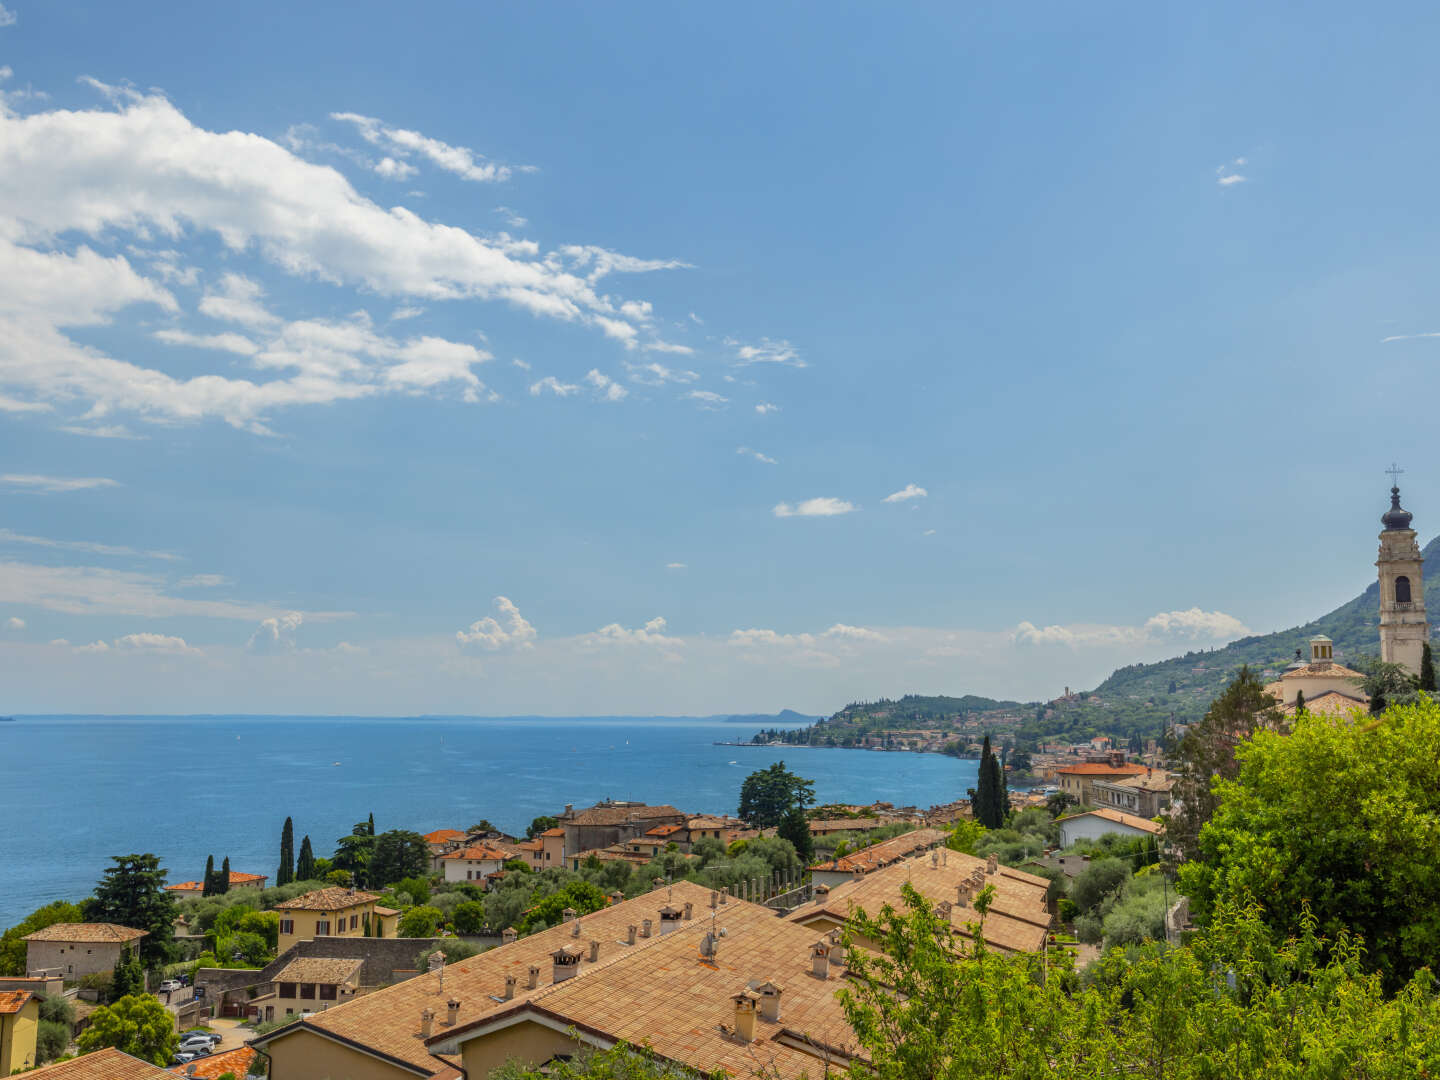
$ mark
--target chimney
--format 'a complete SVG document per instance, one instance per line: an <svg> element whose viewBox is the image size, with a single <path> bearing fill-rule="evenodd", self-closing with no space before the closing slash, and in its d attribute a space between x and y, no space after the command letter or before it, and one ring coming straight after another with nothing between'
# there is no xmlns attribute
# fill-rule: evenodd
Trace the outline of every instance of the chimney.
<svg viewBox="0 0 1440 1080"><path fill-rule="evenodd" d="M652 883L657 890L665 885L665 879L658 876L652 879Z"/></svg>
<svg viewBox="0 0 1440 1080"><path fill-rule="evenodd" d="M422 1039L427 1039L431 1036L435 1013L427 1007L421 1012L421 1030L420 1034Z"/></svg>
<svg viewBox="0 0 1440 1080"><path fill-rule="evenodd" d="M700 954L707 959L713 960L718 952L718 937L713 933L707 932L700 945Z"/></svg>
<svg viewBox="0 0 1440 1080"><path fill-rule="evenodd" d="M992 875L996 873L998 868L998 858L995 853L991 853L987 858L986 873Z"/></svg>
<svg viewBox="0 0 1440 1080"><path fill-rule="evenodd" d="M678 927L683 911L671 905L667 905L659 910L660 932L662 936L671 932Z"/></svg>
<svg viewBox="0 0 1440 1080"><path fill-rule="evenodd" d="M581 936L581 921L577 918L573 920L572 927L572 936L577 938Z"/></svg>
<svg viewBox="0 0 1440 1080"><path fill-rule="evenodd" d="M527 988L533 990L538 988L538 981L540 973L540 967L533 965L528 968Z"/></svg>
<svg viewBox="0 0 1440 1080"><path fill-rule="evenodd" d="M938 851L932 849L930 857L931 870L938 868L939 864L940 856Z"/></svg>
<svg viewBox="0 0 1440 1080"><path fill-rule="evenodd" d="M600 953L601 943L599 940L591 940L589 943L589 961L593 963L598 961Z"/></svg>
<svg viewBox="0 0 1440 1080"><path fill-rule="evenodd" d="M828 979L829 973L829 946L823 939L811 946L812 958L812 972L817 978Z"/></svg>
<svg viewBox="0 0 1440 1080"><path fill-rule="evenodd" d="M736 995L732 999L735 1003L735 1033L737 1037L748 1043L754 1040L756 1033L756 1008L758 997L753 991L746 990Z"/></svg>
<svg viewBox="0 0 1440 1080"><path fill-rule="evenodd" d="M968 882L957 885L957 901L955 906L959 908L964 908L968 907L968 902L972 885Z"/></svg>
<svg viewBox="0 0 1440 1080"><path fill-rule="evenodd" d="M717 909L719 902L719 892L711 889L710 896L710 907L713 909Z"/></svg>
<svg viewBox="0 0 1440 1080"><path fill-rule="evenodd" d="M567 946L559 949L552 953L552 982L559 983L578 974L580 959L583 953L577 948Z"/></svg>
<svg viewBox="0 0 1440 1080"><path fill-rule="evenodd" d="M936 913L939 918L946 922L950 921L953 909L953 905L948 901L941 901L936 906Z"/></svg>
<svg viewBox="0 0 1440 1080"><path fill-rule="evenodd" d="M755 989L761 998L759 1007L762 1018L770 1022L778 1022L780 1018L780 1005L783 988L771 980L767 980Z"/></svg>
<svg viewBox="0 0 1440 1080"><path fill-rule="evenodd" d="M941 855L941 863L942 867L948 865L948 848L941 847L940 851Z"/></svg>
<svg viewBox="0 0 1440 1080"><path fill-rule="evenodd" d="M573 804L566 804L563 816L567 818L573 816Z"/></svg>
<svg viewBox="0 0 1440 1080"><path fill-rule="evenodd" d="M624 900L623 893L618 890L609 893L607 899L609 904L612 905L618 904Z"/></svg>
<svg viewBox="0 0 1440 1080"><path fill-rule="evenodd" d="M813 890L814 896L817 903L823 903L827 899L830 889L828 885L822 883L815 886Z"/></svg>
<svg viewBox="0 0 1440 1080"><path fill-rule="evenodd" d="M652 929L652 920L648 918L642 920L642 924L640 936L647 939L651 937Z"/></svg>
<svg viewBox="0 0 1440 1080"><path fill-rule="evenodd" d="M567 907L562 913L562 922L567 923L575 921L577 917L577 913L575 909Z"/></svg>
<svg viewBox="0 0 1440 1080"><path fill-rule="evenodd" d="M518 937L518 932L513 926L502 931L502 944L508 945L514 943Z"/></svg>
<svg viewBox="0 0 1440 1080"><path fill-rule="evenodd" d="M636 944L637 934L637 927L632 924L627 927L627 936L626 945L632 945Z"/></svg>
<svg viewBox="0 0 1440 1080"><path fill-rule="evenodd" d="M690 921L693 917L693 902L687 901L684 905L684 910L683 917L685 921Z"/></svg>
<svg viewBox="0 0 1440 1080"><path fill-rule="evenodd" d="M447 1003L447 1019L445 1022L446 1026L454 1026L457 1021L461 1003L457 1000L451 998ZM513 984L513 979L506 981Z"/></svg>
<svg viewBox="0 0 1440 1080"><path fill-rule="evenodd" d="M516 987L517 980L514 975L507 975L504 982L504 1000L508 1001L513 999Z"/></svg>
<svg viewBox="0 0 1440 1080"><path fill-rule="evenodd" d="M827 935L829 946L829 959L832 964L840 966L845 964L846 952L842 943L840 930L831 930Z"/></svg>

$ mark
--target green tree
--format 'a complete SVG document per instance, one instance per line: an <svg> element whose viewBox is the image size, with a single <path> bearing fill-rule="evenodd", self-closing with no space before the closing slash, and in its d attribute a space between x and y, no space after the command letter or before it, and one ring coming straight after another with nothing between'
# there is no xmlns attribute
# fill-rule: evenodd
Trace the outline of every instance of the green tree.
<svg viewBox="0 0 1440 1080"><path fill-rule="evenodd" d="M998 760L992 751L990 737L986 734L983 743L976 788L971 791L972 812L975 820L988 829L997 829L1003 826L1008 807L1008 796L1005 792L1003 774Z"/></svg>
<svg viewBox="0 0 1440 1080"><path fill-rule="evenodd" d="M439 950L444 955L446 964L453 964L475 955L480 951L477 946L454 937L445 937L424 948L415 957L415 968L423 972L428 967L429 957Z"/></svg>
<svg viewBox="0 0 1440 1080"><path fill-rule="evenodd" d="M976 821L962 818L955 822L945 843L949 849L972 855L976 854L978 845L983 841L987 831L983 825Z"/></svg>
<svg viewBox="0 0 1440 1080"><path fill-rule="evenodd" d="M518 929L523 933L559 924L562 920L564 910L571 907L581 916L601 909L606 905L605 894L599 886L585 880L573 880L559 890L547 896L532 907L518 924Z"/></svg>
<svg viewBox="0 0 1440 1080"><path fill-rule="evenodd" d="M1200 831L1213 815L1218 800L1211 785L1215 779L1232 779L1239 771L1234 749L1256 730L1283 730L1285 720L1274 697L1245 666L1212 704L1202 720L1189 728L1177 748L1178 778L1174 786L1175 812L1171 815L1168 831L1169 838L1187 857L1195 850Z"/></svg>
<svg viewBox="0 0 1440 1080"><path fill-rule="evenodd" d="M1303 690L1297 690L1296 696L1294 704L1294 709L1296 713L1304 711L1306 706Z"/></svg>
<svg viewBox="0 0 1440 1080"><path fill-rule="evenodd" d="M428 872L430 849L423 836L413 831L396 829L374 838L372 852L368 865L367 884L376 887L386 887L404 879L422 877Z"/></svg>
<svg viewBox="0 0 1440 1080"><path fill-rule="evenodd" d="M808 820L802 807L797 804L791 806L779 824L777 832L778 837L788 842L793 846L795 854L802 864L807 866L814 860L814 844Z"/></svg>
<svg viewBox="0 0 1440 1080"><path fill-rule="evenodd" d="M1428 693L1434 693L1437 688L1436 675L1431 646L1428 640L1423 647L1421 668L1419 676L1419 688Z"/></svg>
<svg viewBox="0 0 1440 1080"><path fill-rule="evenodd" d="M477 901L464 901L455 908L452 917L452 924L457 932L464 935L474 935L480 933L485 927L485 905Z"/></svg>
<svg viewBox="0 0 1440 1080"><path fill-rule="evenodd" d="M376 831L373 811L368 816L367 826L368 825L367 835L372 837L376 836Z"/></svg>
<svg viewBox="0 0 1440 1080"><path fill-rule="evenodd" d="M788 771L781 760L767 768L751 773L741 785L738 816L758 828L778 827L792 807L798 807L802 810L814 804L813 782Z"/></svg>
<svg viewBox="0 0 1440 1080"><path fill-rule="evenodd" d="M695 1071L659 1057L646 1047L635 1047L621 1042L607 1050L596 1050L576 1044L574 1054L557 1057L541 1067L526 1065L513 1058L489 1074L489 1080L694 1080Z"/></svg>
<svg viewBox="0 0 1440 1080"><path fill-rule="evenodd" d="M36 1064L44 1064L54 1060L64 1054L70 1042L72 1028L70 1024L42 1018L39 1022L36 1037Z"/></svg>
<svg viewBox="0 0 1440 1080"><path fill-rule="evenodd" d="M207 861L202 884L202 897L208 897L213 895L217 892L216 885L214 861L213 854L207 855Z"/></svg>
<svg viewBox="0 0 1440 1080"><path fill-rule="evenodd" d="M295 870L297 880L306 881L315 880L317 875L316 863L310 839L308 835L303 836Z"/></svg>
<svg viewBox="0 0 1440 1080"><path fill-rule="evenodd" d="M228 855L223 860L221 869L216 881L215 891L219 894L225 894L229 892L230 888L230 861Z"/></svg>
<svg viewBox="0 0 1440 1080"><path fill-rule="evenodd" d="M293 837L294 830L292 818L287 815L282 830L280 852L280 861L276 878L276 886L282 886L289 884L295 880L294 848Z"/></svg>
<svg viewBox="0 0 1440 1080"><path fill-rule="evenodd" d="M1264 919L1277 935L1297 935L1308 904L1323 934L1333 938L1344 932L1363 938L1366 959L1394 990L1440 955L1440 867L1435 858L1436 837L1440 835L1440 790L1435 763L1440 762L1440 703L1427 701L1391 708L1380 719L1360 726L1349 717L1305 714L1287 737L1262 730L1240 749L1240 771L1234 779L1217 783L1218 810L1199 838L1198 859L1180 868L1181 889L1191 897L1193 916L1204 922L1221 903L1240 904L1252 898L1264 905Z"/></svg>
<svg viewBox="0 0 1440 1080"><path fill-rule="evenodd" d="M558 817L547 815L535 817L528 827L526 833L527 839L533 839L541 833L548 830L560 826Z"/></svg>
<svg viewBox="0 0 1440 1080"><path fill-rule="evenodd" d="M141 939L140 958L148 969L170 962L174 946L173 927L176 909L173 899L165 890L167 875L155 855L147 853L112 857L113 866L106 870L92 897L85 905L87 921L112 923L146 931L147 936Z"/></svg>
<svg viewBox="0 0 1440 1080"><path fill-rule="evenodd" d="M482 819L478 823L471 825L467 831L469 835L497 832L501 831L488 819Z"/></svg>
<svg viewBox="0 0 1440 1080"><path fill-rule="evenodd" d="M1403 664L1372 660L1364 663L1364 673L1359 685L1370 698L1370 710L1372 714L1381 714L1388 706L1414 703L1418 696L1418 681Z"/></svg>
<svg viewBox="0 0 1440 1080"><path fill-rule="evenodd" d="M358 884L369 884L368 867L373 852L376 839L364 832L352 832L352 834L340 838L331 861L333 867L332 871L344 871ZM365 824L361 823L358 827L363 829Z"/></svg>
<svg viewBox="0 0 1440 1080"><path fill-rule="evenodd" d="M27 944L24 939L27 935L59 923L78 923L84 921L85 916L80 906L66 901L55 901L36 910L15 926L8 929L0 937L0 975L25 976L27 969Z"/></svg>
<svg viewBox="0 0 1440 1080"><path fill-rule="evenodd" d="M1052 818L1057 818L1064 815L1069 807L1078 805L1078 800L1074 795L1063 791L1056 791L1046 796L1045 808Z"/></svg>
<svg viewBox="0 0 1440 1080"><path fill-rule="evenodd" d="M433 937L443 919L443 913L437 908L426 905L419 905L411 908L404 913L400 919L398 926L397 936L406 938Z"/></svg>
<svg viewBox="0 0 1440 1080"><path fill-rule="evenodd" d="M109 994L111 1000L118 1000L124 997L146 993L145 974L138 955L134 949L128 946L122 949L120 957L113 970Z"/></svg>
<svg viewBox="0 0 1440 1080"><path fill-rule="evenodd" d="M168 1064L178 1045L179 1038L172 1015L154 996L137 994L124 997L107 1006L102 1006L92 1014L90 1024L77 1041L80 1050L85 1053L106 1047L115 1047L126 1053L159 1066Z"/></svg>

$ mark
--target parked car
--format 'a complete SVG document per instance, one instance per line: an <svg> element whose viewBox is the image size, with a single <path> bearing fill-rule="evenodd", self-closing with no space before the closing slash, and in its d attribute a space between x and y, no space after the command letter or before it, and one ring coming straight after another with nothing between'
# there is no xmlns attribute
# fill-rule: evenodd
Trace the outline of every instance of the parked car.
<svg viewBox="0 0 1440 1080"><path fill-rule="evenodd" d="M181 1037L179 1044L181 1050L194 1051L198 1048L204 1048L204 1052L209 1053L222 1037L211 1033L189 1033Z"/></svg>
<svg viewBox="0 0 1440 1080"><path fill-rule="evenodd" d="M199 1055L183 1050L178 1050L172 1057L169 1064L172 1066L182 1065L186 1064L195 1059Z"/></svg>
<svg viewBox="0 0 1440 1080"><path fill-rule="evenodd" d="M176 978L182 986L190 986L192 981L191 975L187 973L181 973Z"/></svg>
<svg viewBox="0 0 1440 1080"><path fill-rule="evenodd" d="M166 979L159 985L158 992L163 993L169 993L181 989L181 983L176 979Z"/></svg>

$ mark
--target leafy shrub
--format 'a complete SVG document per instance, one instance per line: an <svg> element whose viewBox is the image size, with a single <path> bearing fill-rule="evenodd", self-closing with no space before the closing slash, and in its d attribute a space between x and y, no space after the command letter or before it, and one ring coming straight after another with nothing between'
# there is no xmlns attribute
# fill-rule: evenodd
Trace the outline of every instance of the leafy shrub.
<svg viewBox="0 0 1440 1080"><path fill-rule="evenodd" d="M451 917L452 924L457 932L461 934L477 934L484 928L486 910L484 905L475 901L465 901L455 908Z"/></svg>
<svg viewBox="0 0 1440 1080"><path fill-rule="evenodd" d="M1074 880L1069 889L1069 896L1084 914L1093 914L1119 891L1132 874L1124 861L1114 858L1103 858L1094 861Z"/></svg>

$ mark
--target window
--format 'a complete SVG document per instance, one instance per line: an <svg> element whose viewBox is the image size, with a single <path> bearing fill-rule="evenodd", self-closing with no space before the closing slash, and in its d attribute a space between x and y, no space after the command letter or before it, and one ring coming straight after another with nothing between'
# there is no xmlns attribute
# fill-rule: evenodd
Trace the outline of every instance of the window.
<svg viewBox="0 0 1440 1080"><path fill-rule="evenodd" d="M317 936L329 935L330 931L330 922L327 918L326 920L317 920L315 932Z"/></svg>
<svg viewBox="0 0 1440 1080"><path fill-rule="evenodd" d="M319 1000L326 1001L333 1001L337 1000L338 994L337 995L338 987L334 985L319 984Z"/></svg>
<svg viewBox="0 0 1440 1080"><path fill-rule="evenodd" d="M351 930L357 929L359 922L359 915L357 914L350 917L349 926Z"/></svg>
<svg viewBox="0 0 1440 1080"><path fill-rule="evenodd" d="M294 933L294 919L281 919L279 925L279 933L289 935Z"/></svg>
<svg viewBox="0 0 1440 1080"><path fill-rule="evenodd" d="M1395 583L1395 599L1396 603L1411 603L1411 585L1408 577L1403 575L1396 578Z"/></svg>
<svg viewBox="0 0 1440 1080"><path fill-rule="evenodd" d="M296 997L296 992L297 984L293 982L282 982L277 985L277 996L284 998L292 998Z"/></svg>
<svg viewBox="0 0 1440 1080"><path fill-rule="evenodd" d="M314 1000L316 997L316 985L312 983L300 983L300 989L299 998L303 1000Z"/></svg>

